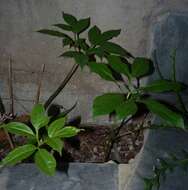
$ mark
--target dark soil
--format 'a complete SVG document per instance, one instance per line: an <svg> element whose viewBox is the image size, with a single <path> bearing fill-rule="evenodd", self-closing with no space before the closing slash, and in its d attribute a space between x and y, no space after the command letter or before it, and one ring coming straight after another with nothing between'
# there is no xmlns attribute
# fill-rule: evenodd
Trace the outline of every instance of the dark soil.
<svg viewBox="0 0 188 190"><path fill-rule="evenodd" d="M90 162L101 163L110 160L115 160L116 162L119 157L118 162L124 163L128 163L130 159L134 158L140 150L143 144L143 131L137 130L133 126L129 125L122 128L119 136L116 140L116 146L114 146L108 159L106 161L106 156L109 150L110 144L111 143L110 132L111 131L109 126L87 126L87 129L76 137L67 139L64 144L64 156L66 156L66 161L83 162ZM10 150L11 150L3 130L0 130L0 159L4 158ZM14 135L14 140L17 146L24 144L25 139L15 136Z"/></svg>
<svg viewBox="0 0 188 190"><path fill-rule="evenodd" d="M116 147L113 147L113 148L110 155L108 160L106 160L106 156L110 146L111 141L110 134L110 127L106 126L95 126L91 127L90 125L90 129L80 134L76 137L69 140L65 142L65 150L70 153L70 157L71 156L73 161L78 162L99 162L97 163L104 162L110 160L114 160L123 163L128 163L130 159L134 158L138 153L143 145L143 141L144 137L143 135L143 131L139 131L135 132L135 128L132 126L128 126L121 129L119 137L116 141ZM119 160L117 160L117 157L119 157Z"/></svg>

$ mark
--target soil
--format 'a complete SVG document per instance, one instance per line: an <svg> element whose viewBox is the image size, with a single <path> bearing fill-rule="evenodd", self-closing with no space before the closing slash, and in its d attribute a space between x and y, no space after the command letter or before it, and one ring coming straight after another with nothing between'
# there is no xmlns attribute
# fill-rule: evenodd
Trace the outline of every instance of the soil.
<svg viewBox="0 0 188 190"><path fill-rule="evenodd" d="M88 125L85 131L81 133L76 137L67 139L64 143L64 156L66 157L65 161L82 162L89 162L100 163L110 160L117 161L123 163L127 163L137 155L141 148L143 144L143 138L144 140L143 131L135 130L135 126L130 126L132 125L125 126L121 129L119 138L117 138L116 142L116 146L114 146L109 156L108 160L106 160L106 156L109 149L111 140L110 135L111 128L108 126L93 126ZM0 159L4 158L11 149L6 138L4 131L0 129ZM22 145L25 140L17 136L13 136L14 142L15 140L16 145Z"/></svg>
<svg viewBox="0 0 188 190"><path fill-rule="evenodd" d="M110 134L111 128L108 126L93 126L95 127L90 126L90 130L87 130L71 140L65 141L65 150L67 150L70 154L70 155L75 162L92 162L101 163L106 161L113 160L122 163L127 163L137 155L141 148L142 147L144 138L143 131L139 131L135 132L135 128L133 126L129 125L121 129L119 138L117 138L116 142L116 146L113 147L110 155L109 156L108 160L106 160L107 153L108 153L111 141Z"/></svg>

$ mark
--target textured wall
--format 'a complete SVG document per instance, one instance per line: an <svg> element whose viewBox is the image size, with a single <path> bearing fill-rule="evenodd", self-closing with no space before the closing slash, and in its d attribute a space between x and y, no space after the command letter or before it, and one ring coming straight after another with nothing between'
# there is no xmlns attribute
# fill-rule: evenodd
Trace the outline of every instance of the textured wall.
<svg viewBox="0 0 188 190"><path fill-rule="evenodd" d="M61 10L73 14L79 17L85 17L90 16L93 24L98 24L103 30L111 29L122 28L122 32L117 41L137 56L147 55L148 44L150 33L150 27L157 16L169 11L186 11L188 8L188 0L102 0L21 0L1 0L0 3L0 68L0 93L5 99L6 104L8 107L8 98L7 78L9 57L11 56L13 60L14 76L14 86L16 102L16 112L25 112L24 110L30 110L36 93L38 76L42 64L46 63L46 70L43 82L41 101L47 100L46 99L56 87L72 66L72 62L58 57L61 52L61 44L60 40L41 35L35 32L38 29L48 27L52 24L61 21ZM93 121L91 113L91 105L93 97L100 94L104 91L112 90L116 88L109 82L105 82L92 75L86 70L85 69L83 74L79 70L64 91L55 101L69 107L78 99L78 105L73 114L81 114L85 121Z"/></svg>

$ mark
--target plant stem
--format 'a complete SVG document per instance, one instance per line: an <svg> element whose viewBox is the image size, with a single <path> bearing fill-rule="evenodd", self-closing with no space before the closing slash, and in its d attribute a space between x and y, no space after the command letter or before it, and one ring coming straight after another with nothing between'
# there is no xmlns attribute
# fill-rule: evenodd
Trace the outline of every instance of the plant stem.
<svg viewBox="0 0 188 190"><path fill-rule="evenodd" d="M39 135L37 128L36 131L36 138L38 146L39 147L40 146Z"/></svg>
<svg viewBox="0 0 188 190"><path fill-rule="evenodd" d="M5 109L1 96L0 98L0 113L3 114L5 113Z"/></svg>
<svg viewBox="0 0 188 190"><path fill-rule="evenodd" d="M42 68L39 79L38 82L39 80L38 85L38 87L36 96L34 104L38 104L40 99L40 93L42 84L42 80L45 69L45 63L44 65L43 63Z"/></svg>
<svg viewBox="0 0 188 190"><path fill-rule="evenodd" d="M55 91L48 99L45 103L44 106L46 110L49 106L58 95L63 89L67 84L73 76L75 72L76 72L79 67L79 65L78 64L74 64L73 66L67 75L62 82ZM75 43L78 38L79 40L79 35L76 35L76 33L74 33L74 37ZM77 49L78 48L74 47L75 51L77 51ZM79 49L78 52L80 51Z"/></svg>
<svg viewBox="0 0 188 190"><path fill-rule="evenodd" d="M14 100L13 85L13 77L12 64L12 60L10 56L9 65L9 87L10 101L11 101L10 104L10 112L12 115L13 117L14 115ZM15 147L13 139L13 136L5 130L5 133L8 140L9 144L12 150L14 147Z"/></svg>
<svg viewBox="0 0 188 190"><path fill-rule="evenodd" d="M74 64L73 66L67 75L62 82L55 91L48 99L45 103L44 106L46 110L49 106L57 96L63 89L65 87L72 77L77 70L79 66L78 64Z"/></svg>
<svg viewBox="0 0 188 190"><path fill-rule="evenodd" d="M10 101L11 101L10 106L10 111L12 114L13 116L14 114L14 102L13 87L13 81L11 80L13 80L12 65L12 60L10 56L9 67L9 87Z"/></svg>
<svg viewBox="0 0 188 190"><path fill-rule="evenodd" d="M106 162L108 161L110 156L115 143L118 135L119 135L119 133L122 127L129 122L132 118L132 117L128 118L127 120L123 119L119 127L115 128L112 128L111 131L110 136L111 134L111 140L105 157L105 162Z"/></svg>

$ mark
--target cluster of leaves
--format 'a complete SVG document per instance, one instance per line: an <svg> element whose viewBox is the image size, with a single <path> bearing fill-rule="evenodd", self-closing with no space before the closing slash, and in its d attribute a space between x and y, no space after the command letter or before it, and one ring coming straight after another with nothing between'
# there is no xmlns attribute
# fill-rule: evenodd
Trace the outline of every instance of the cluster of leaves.
<svg viewBox="0 0 188 190"><path fill-rule="evenodd" d="M175 169L176 168L182 168L182 170L186 172L188 168L188 151L187 153L184 149L183 151L183 158L179 158L177 157L173 154L168 157L170 158L165 159L159 158L158 160L158 164L155 166L154 167L153 172L154 170L154 174L153 177L148 178L144 178L144 181L145 185L144 190L151 190L154 188L155 188L159 189L161 185L161 179L166 180L167 176L167 175L170 171L172 173Z"/></svg>
<svg viewBox="0 0 188 190"><path fill-rule="evenodd" d="M138 112L140 107L144 106L151 112L157 115L166 122L176 127L185 128L183 119L181 114L175 112L170 108L161 102L149 95L151 93L163 93L171 91L176 93L182 91L184 87L181 83L174 81L163 79L154 81L144 86L140 86L140 79L151 74L154 68L151 60L143 57L135 57L117 43L111 42L112 39L120 34L120 30L111 30L103 32L96 26L90 28L90 19L88 18L78 20L73 16L69 14L63 13L63 18L65 23L62 23L53 25L60 30L48 29L44 29L37 31L44 34L45 34L62 38L63 44L65 46L69 46L69 50L64 52L61 56L73 58L78 65L82 68L88 66L90 70L98 75L103 79L112 82L118 86L121 92L107 93L97 97L96 97L93 103L93 116L107 115L113 113L115 113L120 120L125 118L134 116ZM87 30L88 28L87 38L82 38L82 33Z"/></svg>
<svg viewBox="0 0 188 190"><path fill-rule="evenodd" d="M66 117L61 117L53 121L51 119L47 114L45 110L43 105L37 103L32 110L30 117L30 124L28 125L18 122L11 122L7 124L2 124L0 127L3 128L12 134L19 135L27 137L27 144L20 146L16 148L7 155L0 163L1 166L14 165L30 157L34 157L34 161L40 170L48 175L54 175L56 167L56 161L53 155L53 152L56 151L61 155L63 147L63 139L75 136L81 131L73 126L66 126Z"/></svg>

